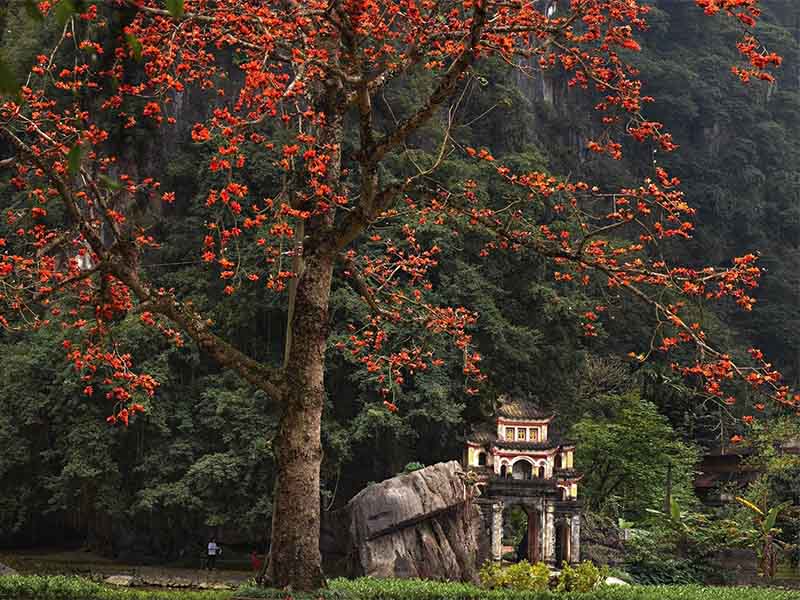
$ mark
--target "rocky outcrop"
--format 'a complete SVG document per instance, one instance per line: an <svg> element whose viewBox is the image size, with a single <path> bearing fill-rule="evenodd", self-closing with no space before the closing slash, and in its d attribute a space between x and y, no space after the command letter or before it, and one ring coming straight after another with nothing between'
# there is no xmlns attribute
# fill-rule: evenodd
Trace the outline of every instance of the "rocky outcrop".
<svg viewBox="0 0 800 600"><path fill-rule="evenodd" d="M325 520L322 549L324 554L339 558L345 574L352 576L393 577L416 577L436 579L473 580L477 572L481 519L479 509L472 503L473 495L472 486L465 481L463 470L457 461L435 465L370 486L353 498L347 506Z"/></svg>
<svg viewBox="0 0 800 600"><path fill-rule="evenodd" d="M612 520L585 514L581 524L581 552L582 558L603 565L618 566L622 564L624 560L625 531L619 528Z"/></svg>

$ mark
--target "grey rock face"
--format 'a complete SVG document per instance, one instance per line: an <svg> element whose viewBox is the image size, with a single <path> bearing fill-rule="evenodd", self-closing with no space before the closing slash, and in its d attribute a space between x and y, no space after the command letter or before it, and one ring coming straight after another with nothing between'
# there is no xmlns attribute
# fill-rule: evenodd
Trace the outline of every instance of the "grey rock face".
<svg viewBox="0 0 800 600"><path fill-rule="evenodd" d="M463 470L457 461L435 465L370 486L352 499L347 506L325 522L328 535L322 535L329 547L322 552L347 557L346 574L379 577L417 577L439 579L472 580L476 577L481 518L479 509L472 502L472 491L465 482Z"/></svg>
<svg viewBox="0 0 800 600"><path fill-rule="evenodd" d="M352 516L351 522L354 527L353 534L357 539L366 540L409 526L465 503L468 499L467 489L462 478L463 472L456 460L424 468L405 475L398 476L368 487L353 498L348 505Z"/></svg>

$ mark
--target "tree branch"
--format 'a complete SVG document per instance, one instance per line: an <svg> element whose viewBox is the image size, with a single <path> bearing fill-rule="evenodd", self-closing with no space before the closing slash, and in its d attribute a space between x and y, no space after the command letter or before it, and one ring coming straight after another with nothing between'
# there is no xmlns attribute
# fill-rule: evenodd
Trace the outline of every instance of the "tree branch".
<svg viewBox="0 0 800 600"><path fill-rule="evenodd" d="M268 367L251 358L209 330L210 322L205 319L186 303L181 303L172 296L154 293L141 279L138 273L123 261L118 258L110 264L110 272L128 286L134 293L141 303L140 311L148 310L165 317L177 325L197 343L199 347L213 357L220 365L234 370L250 383L269 394L275 401L282 401L285 395L283 370Z"/></svg>
<svg viewBox="0 0 800 600"><path fill-rule="evenodd" d="M45 164L41 157L26 144L14 133L6 128L1 128L1 132L21 154L28 157L46 176L64 202L68 213L78 227L81 233L91 246L93 251L100 257L104 252L104 246L101 238L98 233L83 217L78 203L73 195L67 182L51 168Z"/></svg>
<svg viewBox="0 0 800 600"><path fill-rule="evenodd" d="M475 1L473 15L468 40L461 55L453 62L423 106L415 113L403 121L392 131L388 133L367 149L367 155L362 157L370 162L377 163L391 150L406 139L428 121L438 107L450 98L464 72L475 62L477 50L487 18L487 11L483 1Z"/></svg>
<svg viewBox="0 0 800 600"><path fill-rule="evenodd" d="M88 241L99 260L107 265L108 271L129 287L142 304L139 310L150 310L165 317L177 325L197 343L200 348L207 352L223 366L233 369L246 380L267 393L278 402L284 398L284 380L282 370L272 369L255 361L209 330L207 322L194 310L170 296L156 294L143 282L131 262L136 250L130 242L118 240L110 249L105 247L97 231L83 218L80 208L67 183L51 168L47 168L39 156L12 132L4 128L2 132L18 150L44 172L62 200L71 218L77 223L82 235Z"/></svg>
<svg viewBox="0 0 800 600"><path fill-rule="evenodd" d="M374 313L382 316L388 314L378 304L374 295L351 258L341 257L348 276L348 282L355 292L359 294L369 306Z"/></svg>
<svg viewBox="0 0 800 600"><path fill-rule="evenodd" d="M337 250L342 250L351 242L401 193L408 187L415 178L410 178L384 188L381 192L377 192L377 165L389 151L400 144L429 120L437 109L450 97L462 75L475 61L476 53L487 18L487 13L484 3L475 1L469 39L460 55L451 65L423 106L414 114L403 121L379 140L371 143L371 115L364 111L371 111L369 86L365 83L357 92L357 96L362 134L362 146L357 158L362 172L362 189L361 199L355 210L351 211L337 229L334 241Z"/></svg>

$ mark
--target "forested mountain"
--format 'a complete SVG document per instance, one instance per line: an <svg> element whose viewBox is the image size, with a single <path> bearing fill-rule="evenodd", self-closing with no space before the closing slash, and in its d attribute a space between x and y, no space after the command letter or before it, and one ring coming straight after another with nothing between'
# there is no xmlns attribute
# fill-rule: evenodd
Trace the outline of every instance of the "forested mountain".
<svg viewBox="0 0 800 600"><path fill-rule="evenodd" d="M489 146L502 163L617 188L642 180L658 163L680 178L689 203L698 208L696 232L691 242L664 246L670 258L693 265L726 263L733 256L759 251L766 270L752 314L717 306L697 309L706 330L735 355L744 355L751 346L761 347L791 384L800 381L800 8L790 0L767 0L759 34L766 47L785 57L776 84L743 86L730 71L739 32L726 21L702 19L694 2L656 0L636 63L655 102L647 108L649 118L665 123L680 148L669 155L631 142L620 162L587 151L586 144L598 131L591 97L574 90L557 74L524 74L497 61L481 67L463 86L454 140L463 147ZM114 332L139 365L161 382L155 397L128 429L107 426L108 405L84 395L84 384L64 358L59 331L0 333L0 544L15 545L85 541L106 552L173 557L218 525L232 540L265 541L274 476L273 446L277 410L261 392L218 366L191 343L177 347L130 317ZM439 355L450 358L442 369L420 373L390 390L399 412L387 411L362 363L346 353L329 353L323 444L323 506L336 508L369 482L395 474L412 462L428 463L460 457L465 432L491 415L495 398L501 393L533 399L558 413L563 430L585 417L602 419L617 410L602 398L635 394L663 416L688 446L725 443L741 426L728 411L702 401L657 352L645 364L625 357L649 351L653 316L630 298L606 296L607 310L592 337L585 336L581 317L597 304L582 286L555 281L551 265L512 254L490 262L481 260L481 244L442 236L440 229L420 224L416 234L441 247L442 259L433 276L434 293L443 304L468 307L481 314L472 334L487 378L477 397L465 394L460 352L437 340ZM174 102L175 127L112 127L126 171L155 178L177 195L174 204L139 202L142 218L163 244L147 257L146 271L162 288L179 290L212 317L217 327L259 361L280 363L286 326L285 300L254 287L227 296L222 282L199 257L201 227L209 214L203 200L220 175L204 170L208 150L190 143L190 125L214 109L215 96L190 91ZM22 78L43 46L48 48L61 34L56 22L36 23L27 18L24 5L11 3L0 11L3 52ZM333 348L349 336L348 320L338 317L369 310L350 287L340 286L333 293ZM442 184L457 177L488 181L492 167L479 165L448 152L436 177ZM390 90L386 107L413 106L427 81L425 73ZM274 190L280 174L254 160L246 175L251 189ZM436 153L447 114L420 132L422 163ZM0 194L4 208L14 203L11 169L2 171ZM560 215L543 208L542 222L558 222ZM496 198L507 192L499 185L485 184ZM395 118L388 107L380 118Z"/></svg>

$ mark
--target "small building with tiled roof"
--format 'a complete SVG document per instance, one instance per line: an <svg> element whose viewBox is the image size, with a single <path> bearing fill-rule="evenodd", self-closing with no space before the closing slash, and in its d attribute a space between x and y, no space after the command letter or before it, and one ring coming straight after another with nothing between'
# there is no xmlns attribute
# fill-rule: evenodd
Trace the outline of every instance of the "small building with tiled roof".
<svg viewBox="0 0 800 600"><path fill-rule="evenodd" d="M492 506L495 514L500 507L499 526L496 513L490 526L494 532L492 545L496 560L500 560L502 542L494 538L502 535L502 512L505 506L521 505L529 517L529 529L526 541L525 557L531 562L543 561L560 565L562 561L577 562L579 558L580 505L578 501L578 484L582 476L574 470L575 444L552 433L550 426L555 417L553 413L540 410L533 402L500 396L494 425L485 425L476 429L467 437L464 460L466 468L472 471L482 496L483 507Z"/></svg>
<svg viewBox="0 0 800 600"><path fill-rule="evenodd" d="M563 489L562 497L577 497L578 475L566 475L573 467L575 444L551 434L549 425L555 418L554 414L542 411L530 401L513 399L501 395L494 427L486 426L476 429L467 438L466 467L490 467L481 471L487 481L489 475L520 480L541 479L554 480L559 488Z"/></svg>

